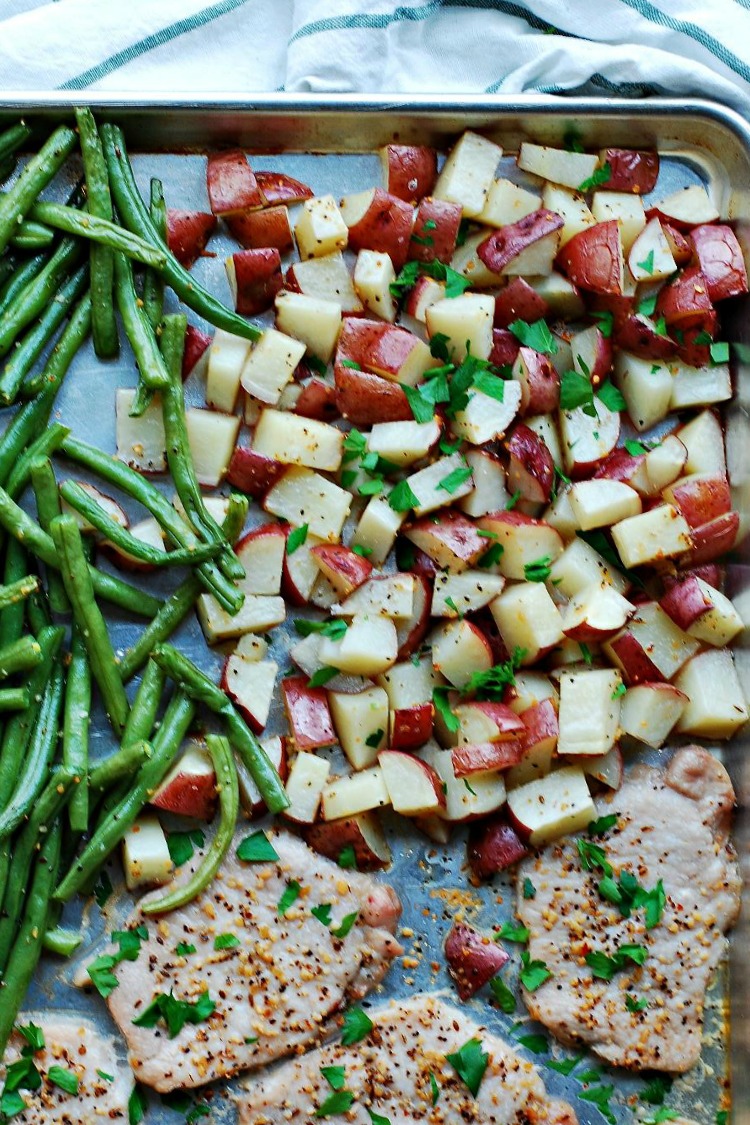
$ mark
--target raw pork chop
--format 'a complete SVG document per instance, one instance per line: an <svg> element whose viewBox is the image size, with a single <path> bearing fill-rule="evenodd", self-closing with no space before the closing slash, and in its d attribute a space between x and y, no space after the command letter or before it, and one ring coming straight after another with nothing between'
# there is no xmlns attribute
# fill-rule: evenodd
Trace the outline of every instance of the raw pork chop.
<svg viewBox="0 0 750 1125"><path fill-rule="evenodd" d="M162 1092L199 1085L288 1054L320 1039L326 1019L350 1000L364 996L378 982L401 949L391 934L400 913L400 903L392 888L326 860L287 832L269 836L280 862L244 863L235 852L246 830L236 836L221 869L207 891L185 907L158 918L145 918L137 909L128 922L132 926L145 924L149 932L136 960L122 962L116 969L119 985L108 998L109 1007L128 1044L130 1061L138 1080ZM132 1024L161 993L194 1004L205 990L216 1009L208 1016L185 1024L172 1039L162 1018L151 1028ZM346 936L333 933L350 914L357 918ZM283 895L290 901L298 885L298 895L281 918L277 911ZM312 914L312 908L330 907L330 925ZM192 864L186 864L179 876L186 879Z"/></svg>
<svg viewBox="0 0 750 1125"><path fill-rule="evenodd" d="M68 1125L90 1125L98 1121L126 1121L128 1116L128 1100L134 1086L133 1077L128 1068L118 1063L114 1038L102 1035L88 1022L74 1015L57 1014L53 1016L22 1014L17 1025L27 1025L32 1022L42 1029L46 1047L34 1054L34 1062L42 1080L40 1088L34 1092L25 1089L18 1091L28 1105L26 1109L13 1118L14 1125L53 1125L56 1121ZM75 1073L79 1083L77 1094L67 1093L48 1080L47 1073L54 1065ZM4 1060L6 1068L18 1059L27 1042L21 1035L15 1033L8 1046ZM5 1079L5 1068L0 1067L0 1087Z"/></svg>
<svg viewBox="0 0 750 1125"><path fill-rule="evenodd" d="M506 1125L524 1122L528 1125L576 1125L575 1113L567 1103L549 1098L536 1066L518 1056L509 1045L471 1020L463 1012L428 994L418 994L409 1001L397 1002L370 1014L375 1027L364 1039L348 1047L335 1042L295 1060L282 1065L263 1078L249 1077L244 1082L247 1091L239 1100L239 1125L300 1125L316 1120L316 1111L333 1092L321 1068L344 1067L344 1089L355 1096L346 1118L348 1125L371 1125L370 1111L397 1125L429 1121L431 1125L455 1125L463 1120L478 1125ZM489 1060L475 1099L445 1056L457 1052L472 1039L479 1039ZM435 1106L430 1076L434 1074L439 1093Z"/></svg>
<svg viewBox="0 0 750 1125"><path fill-rule="evenodd" d="M689 746L677 752L665 772L649 768L635 769L619 791L597 804L598 816L618 813L617 824L600 837L581 836L547 846L535 857L527 858L519 867L517 913L530 932L530 958L543 961L555 976L525 998L529 1011L563 1041L585 1043L610 1062L632 1068L684 1072L694 1065L700 1054L704 995L711 975L726 949L725 931L737 920L741 876L727 835L735 796L725 768L704 749ZM585 871L577 845L601 844L616 881L623 872L630 872L648 892L662 882L666 898L662 918L648 931L645 925L645 907L637 907L628 919L596 889L604 873L594 857L592 871ZM628 960L608 981L594 978L585 954L600 950L611 958L622 943L645 946L649 952L641 967ZM527 877L537 890L534 898L524 899L521 887Z"/></svg>

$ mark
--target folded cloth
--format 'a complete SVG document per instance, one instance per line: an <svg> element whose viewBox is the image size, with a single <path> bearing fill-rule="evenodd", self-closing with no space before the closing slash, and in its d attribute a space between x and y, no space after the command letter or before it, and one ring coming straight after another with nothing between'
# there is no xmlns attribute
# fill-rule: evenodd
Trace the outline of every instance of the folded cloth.
<svg viewBox="0 0 750 1125"><path fill-rule="evenodd" d="M412 0L215 0L138 0L104 4L99 0L0 0L0 66L0 87L6 90L89 90L148 94L156 92L246 94L259 91L318 92L562 93L571 91L615 95L673 94L716 98L750 116L750 0L525 0Z"/></svg>

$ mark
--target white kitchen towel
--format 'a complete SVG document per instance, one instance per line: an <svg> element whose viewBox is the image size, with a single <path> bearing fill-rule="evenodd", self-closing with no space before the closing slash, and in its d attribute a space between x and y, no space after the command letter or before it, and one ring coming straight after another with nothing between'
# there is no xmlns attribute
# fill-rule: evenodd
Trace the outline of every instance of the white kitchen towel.
<svg viewBox="0 0 750 1125"><path fill-rule="evenodd" d="M175 0L0 0L0 90L121 91L144 95L155 92L248 94L263 91L314 92L561 93L571 91L616 95L674 94L713 97L750 116L750 0L453 0L414 0L413 4L382 0Z"/></svg>

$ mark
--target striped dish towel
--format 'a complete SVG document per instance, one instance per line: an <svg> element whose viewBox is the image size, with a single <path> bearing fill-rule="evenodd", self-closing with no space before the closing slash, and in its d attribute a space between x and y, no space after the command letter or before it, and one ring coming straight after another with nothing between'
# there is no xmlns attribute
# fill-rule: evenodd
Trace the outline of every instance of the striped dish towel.
<svg viewBox="0 0 750 1125"><path fill-rule="evenodd" d="M223 92L241 95L259 91L318 92L562 93L571 91L618 95L678 94L713 97L750 116L750 0L449 0L415 0L410 4L387 0L185 0L128 0L124 4L93 0L0 0L0 87L9 90L78 90L119 91L148 96L152 92Z"/></svg>

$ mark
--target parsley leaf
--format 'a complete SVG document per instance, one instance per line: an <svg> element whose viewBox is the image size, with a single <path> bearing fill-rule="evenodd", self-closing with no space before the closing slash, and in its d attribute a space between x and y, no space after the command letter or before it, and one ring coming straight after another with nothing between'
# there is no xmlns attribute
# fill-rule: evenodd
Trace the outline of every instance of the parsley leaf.
<svg viewBox="0 0 750 1125"><path fill-rule="evenodd" d="M214 950L218 951L230 949L238 947L240 944L240 940L236 935L229 933L224 933L226 934L217 935L214 941Z"/></svg>
<svg viewBox="0 0 750 1125"><path fill-rule="evenodd" d="M203 847L205 843L205 836L201 830L197 829L181 832L172 832L167 835L167 843L170 856L175 867L181 867L193 857L195 847Z"/></svg>
<svg viewBox="0 0 750 1125"><path fill-rule="evenodd" d="M621 697L626 693L627 689L625 684L621 682L614 690L611 695L611 699L615 700Z"/></svg>
<svg viewBox="0 0 750 1125"><path fill-rule="evenodd" d="M523 899L527 900L534 899L536 895L536 888L529 877L525 877L523 881L522 890Z"/></svg>
<svg viewBox="0 0 750 1125"><path fill-rule="evenodd" d="M608 1086L595 1086L581 1091L578 1096L581 1099L595 1104L607 1121L612 1125L616 1125L616 1119L608 1103L614 1092L614 1087L610 1085Z"/></svg>
<svg viewBox="0 0 750 1125"><path fill-rule="evenodd" d="M319 634L334 640L342 639L348 628L348 623L342 618L335 618L325 621L311 621L304 619L294 619L295 629L299 635L306 637L312 634Z"/></svg>
<svg viewBox="0 0 750 1125"><path fill-rule="evenodd" d="M106 999L118 986L119 982L113 971L118 961L115 955L105 954L98 957L88 965L87 970L90 980L101 996Z"/></svg>
<svg viewBox="0 0 750 1125"><path fill-rule="evenodd" d="M509 325L509 329L521 344L546 355L555 355L558 350L558 345L545 320L541 319L532 323L527 322L521 319L517 319Z"/></svg>
<svg viewBox="0 0 750 1125"><path fill-rule="evenodd" d="M522 969L520 975L520 980L523 986L530 992L536 991L545 982L553 977L553 973L549 970L544 962L540 960L532 960L528 951L522 952Z"/></svg>
<svg viewBox="0 0 750 1125"><path fill-rule="evenodd" d="M502 544L498 543L494 543L481 555L477 561L477 565L482 568L487 568L498 563L504 552L504 548Z"/></svg>
<svg viewBox="0 0 750 1125"><path fill-rule="evenodd" d="M351 1092L346 1090L339 1090L329 1095L321 1105L315 1110L315 1116L320 1118L343 1114L347 1112L351 1107L355 1099L355 1095Z"/></svg>
<svg viewBox="0 0 750 1125"><path fill-rule="evenodd" d="M279 857L265 833L261 831L256 831L241 841L236 852L238 858L244 862L273 862L278 861Z"/></svg>
<svg viewBox="0 0 750 1125"><path fill-rule="evenodd" d="M78 1093L79 1085L79 1080L76 1074L68 1068L57 1065L52 1065L47 1072L47 1078L51 1083L69 1094L74 1095Z"/></svg>
<svg viewBox="0 0 750 1125"><path fill-rule="evenodd" d="M433 689L432 700L435 710L441 717L448 731L452 733L457 732L460 726L460 722L453 712L449 699L449 689L445 687L437 687Z"/></svg>
<svg viewBox="0 0 750 1125"><path fill-rule="evenodd" d="M636 998L628 993L625 998L626 1009L632 1013L637 1013L644 1010L648 1007L648 1000L646 997Z"/></svg>
<svg viewBox="0 0 750 1125"><path fill-rule="evenodd" d="M515 684L515 673L521 665L526 654L526 650L516 647L508 661L495 665L486 671L473 673L469 681L461 690L462 695L474 694L478 700L501 701L505 692L505 686Z"/></svg>
<svg viewBox="0 0 750 1125"><path fill-rule="evenodd" d="M725 341L718 341L710 344L710 356L712 364L721 364L729 362L729 344Z"/></svg>
<svg viewBox="0 0 750 1125"><path fill-rule="evenodd" d="M95 1073L105 1081L110 1082L115 1081L114 1076L103 1070L97 1069Z"/></svg>
<svg viewBox="0 0 750 1125"><path fill-rule="evenodd" d="M592 316L597 322L600 331L605 338L609 338L612 336L614 324L614 314L609 310L593 312Z"/></svg>
<svg viewBox="0 0 750 1125"><path fill-rule="evenodd" d="M504 402L504 380L488 371L480 371L476 376L474 380L474 388L478 391L501 402Z"/></svg>
<svg viewBox="0 0 750 1125"><path fill-rule="evenodd" d="M144 1120L145 1112L147 1108L147 1101L145 1091L137 1084L133 1090L129 1098L128 1105L128 1115L129 1125L139 1125Z"/></svg>
<svg viewBox="0 0 750 1125"><path fill-rule="evenodd" d="M436 1105L439 1099L440 1091L436 1078L432 1070L429 1075L430 1080L431 1096L432 1106Z"/></svg>
<svg viewBox="0 0 750 1125"><path fill-rule="evenodd" d="M593 389L590 380L584 375L570 368L561 375L560 390L560 409L569 411L581 406L585 408L589 407L595 412L593 404Z"/></svg>
<svg viewBox="0 0 750 1125"><path fill-rule="evenodd" d="M290 531L287 537L287 555L291 555L304 544L307 538L309 527L308 523L304 523L303 525Z"/></svg>
<svg viewBox="0 0 750 1125"><path fill-rule="evenodd" d="M516 1004L514 994L500 977L495 977L489 983L490 989L494 998L501 1010L507 1014L515 1012Z"/></svg>
<svg viewBox="0 0 750 1125"><path fill-rule="evenodd" d="M579 184L577 190L585 193L597 187L607 184L611 178L611 165L606 161L602 166L595 169L591 176L586 179Z"/></svg>
<svg viewBox="0 0 750 1125"><path fill-rule="evenodd" d="M343 441L343 447L342 462L347 463L352 460L362 457L366 451L366 438L359 430L353 427L346 434Z"/></svg>
<svg viewBox="0 0 750 1125"><path fill-rule="evenodd" d="M385 732L383 728L379 728L370 734L365 740L365 745L372 748L378 748L384 738Z"/></svg>
<svg viewBox="0 0 750 1125"><path fill-rule="evenodd" d="M517 1041L522 1045L535 1054L549 1053L549 1045L546 1036L538 1033L531 1034L523 1035L517 1037Z"/></svg>
<svg viewBox="0 0 750 1125"><path fill-rule="evenodd" d="M373 1030L373 1024L367 1013L359 1006L348 1009L344 1015L341 1042L345 1047L358 1042L365 1038Z"/></svg>
<svg viewBox="0 0 750 1125"><path fill-rule="evenodd" d="M592 970L592 976L607 981L611 980L617 971L626 968L628 961L641 966L647 958L649 952L645 946L629 943L625 943L620 946L613 956L609 956L601 951L590 951L585 957L586 962Z"/></svg>
<svg viewBox="0 0 750 1125"><path fill-rule="evenodd" d="M171 990L168 994L158 992L149 1005L132 1023L139 1027L153 1028L161 1019L165 1023L170 1039L175 1038L187 1023L195 1025L208 1019L215 1010L215 1003L211 999L208 991L204 990L195 1002L176 999Z"/></svg>
<svg viewBox="0 0 750 1125"><path fill-rule="evenodd" d="M341 1066L333 1066L321 1067L321 1074L325 1079L333 1090L340 1090L344 1088L346 1080L346 1073L345 1068L342 1064Z"/></svg>
<svg viewBox="0 0 750 1125"><path fill-rule="evenodd" d="M277 905L277 915L283 918L299 896L301 891L301 885L295 880L289 880L285 889Z"/></svg>
<svg viewBox="0 0 750 1125"><path fill-rule="evenodd" d="M476 1098L489 1061L489 1056L483 1049L481 1042L478 1038L471 1038L459 1050L446 1056L446 1060L452 1065L458 1075L472 1094Z"/></svg>
<svg viewBox="0 0 750 1125"><path fill-rule="evenodd" d="M330 666L323 666L315 671L308 681L308 687L313 688L322 687L332 679L339 674L339 669L329 665Z"/></svg>
<svg viewBox="0 0 750 1125"><path fill-rule="evenodd" d="M636 263L638 269L643 271L648 274L652 274L654 270L654 250L650 249L644 261Z"/></svg>
<svg viewBox="0 0 750 1125"><path fill-rule="evenodd" d="M617 824L618 818L618 813L608 814L590 822L587 827L587 831L590 836L598 836L604 834Z"/></svg>
<svg viewBox="0 0 750 1125"><path fill-rule="evenodd" d="M547 1067L565 1076L569 1076L578 1064L583 1059L584 1055L583 1053L571 1058L563 1059L552 1059L545 1062Z"/></svg>
<svg viewBox="0 0 750 1125"><path fill-rule="evenodd" d="M524 565L524 576L527 582L544 582L550 577L552 559L551 556L545 556Z"/></svg>
<svg viewBox="0 0 750 1125"><path fill-rule="evenodd" d="M186 956L196 952L196 947L194 944L185 942L180 942L177 946L175 951L178 956Z"/></svg>
<svg viewBox="0 0 750 1125"><path fill-rule="evenodd" d="M407 511L419 505L419 500L412 490L407 480L401 480L393 489L388 497L389 506L395 511L400 512Z"/></svg>
<svg viewBox="0 0 750 1125"><path fill-rule="evenodd" d="M31 1022L27 1025L19 1025L15 1028L23 1037L34 1051L42 1050L45 1046L45 1037L42 1028Z"/></svg>
<svg viewBox="0 0 750 1125"><path fill-rule="evenodd" d="M93 892L96 902L100 909L104 906L107 900L112 893L113 889L112 883L109 875L107 871L103 871L95 887Z"/></svg>
<svg viewBox="0 0 750 1125"><path fill-rule="evenodd" d="M639 1095L639 1100L654 1105L662 1105L666 1096L670 1092L672 1085L672 1079L662 1074L656 1074L646 1085Z"/></svg>
<svg viewBox="0 0 750 1125"><path fill-rule="evenodd" d="M607 379L599 388L597 392L597 396L600 400L610 411L617 412L626 409L626 402L620 391Z"/></svg>
<svg viewBox="0 0 750 1125"><path fill-rule="evenodd" d="M331 927L331 933L336 937L342 939L346 937L351 930L358 917L358 911L354 911L344 916L341 923L338 927Z"/></svg>
<svg viewBox="0 0 750 1125"><path fill-rule="evenodd" d="M340 852L337 859L337 864L343 869L357 869L355 848L351 845L347 845Z"/></svg>
<svg viewBox="0 0 750 1125"><path fill-rule="evenodd" d="M373 1111L373 1110L367 1107L367 1112L370 1118L372 1125L391 1125L390 1119Z"/></svg>
<svg viewBox="0 0 750 1125"><path fill-rule="evenodd" d="M641 442L634 440L625 440L624 447L631 456L638 456L646 454L648 451L647 447Z"/></svg>
<svg viewBox="0 0 750 1125"><path fill-rule="evenodd" d="M583 869L587 871L592 871L597 868L603 872L606 876L611 876L613 872L613 868L607 859L604 849L599 845L589 840L582 838L578 838L576 842L579 856Z"/></svg>
<svg viewBox="0 0 750 1125"><path fill-rule="evenodd" d="M451 494L455 492L472 477L472 469L467 465L462 467L458 467L448 474L444 479L439 482L437 487Z"/></svg>
<svg viewBox="0 0 750 1125"><path fill-rule="evenodd" d="M514 943L524 944L528 942L530 934L528 928L522 925L508 921L502 925L496 936L496 940L502 939Z"/></svg>

